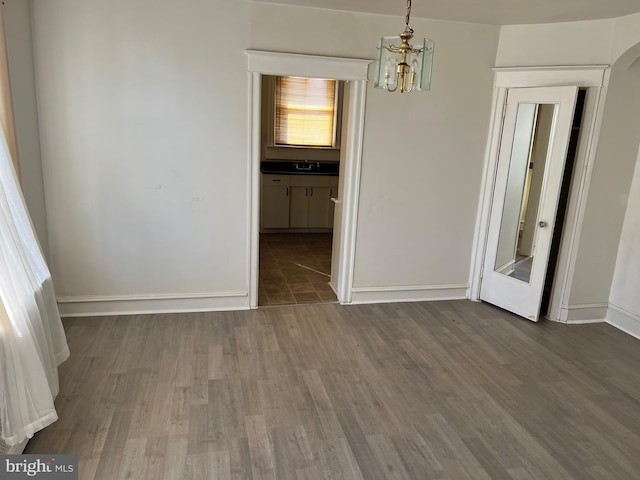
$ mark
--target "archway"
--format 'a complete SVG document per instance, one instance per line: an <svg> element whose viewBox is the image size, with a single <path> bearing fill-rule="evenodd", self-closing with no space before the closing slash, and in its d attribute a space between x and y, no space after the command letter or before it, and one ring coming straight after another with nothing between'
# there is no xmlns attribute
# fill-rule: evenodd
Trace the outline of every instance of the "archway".
<svg viewBox="0 0 640 480"><path fill-rule="evenodd" d="M611 69L607 95L587 199L573 281L571 288L570 303L592 313L590 318L601 319L608 315L612 282L619 253L619 246L640 140L640 96L638 90L640 83L640 43L619 57Z"/></svg>
<svg viewBox="0 0 640 480"><path fill-rule="evenodd" d="M614 238L616 244L609 287L607 321L619 328L635 336L640 338L640 300L637 296L637 292L640 287L640 251L637 246L640 234L640 42L620 56L612 68L610 92L609 115L604 117L603 126L603 149L598 158L602 163L601 168L607 170L610 165L617 167L613 171L613 180L618 180L618 190L613 184L611 190L611 203L615 208L609 210L620 224Z"/></svg>

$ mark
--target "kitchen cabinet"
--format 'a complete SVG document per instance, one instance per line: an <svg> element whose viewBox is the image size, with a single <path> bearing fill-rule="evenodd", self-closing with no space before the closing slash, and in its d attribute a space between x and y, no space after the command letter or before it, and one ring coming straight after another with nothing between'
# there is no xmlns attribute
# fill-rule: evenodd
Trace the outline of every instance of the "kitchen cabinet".
<svg viewBox="0 0 640 480"><path fill-rule="evenodd" d="M262 175L260 222L261 230L273 228L289 228L290 204L290 175Z"/></svg>
<svg viewBox="0 0 640 480"><path fill-rule="evenodd" d="M290 228L308 228L309 189L307 186L293 186L291 189L291 197L288 224Z"/></svg>
<svg viewBox="0 0 640 480"><path fill-rule="evenodd" d="M329 207L331 203L329 193L329 187L323 187L310 187L309 207L308 228L329 228L332 226L329 222Z"/></svg>
<svg viewBox="0 0 640 480"><path fill-rule="evenodd" d="M268 229L319 229L324 230L333 228L333 203L330 198L337 195L338 177L325 175L284 175L262 174L261 222L261 231Z"/></svg>
<svg viewBox="0 0 640 480"><path fill-rule="evenodd" d="M324 229L333 227L329 222L330 190L330 179L333 177L325 176L308 176L302 175L291 177L291 192L290 215L289 224L290 228L304 228L315 229L322 228Z"/></svg>

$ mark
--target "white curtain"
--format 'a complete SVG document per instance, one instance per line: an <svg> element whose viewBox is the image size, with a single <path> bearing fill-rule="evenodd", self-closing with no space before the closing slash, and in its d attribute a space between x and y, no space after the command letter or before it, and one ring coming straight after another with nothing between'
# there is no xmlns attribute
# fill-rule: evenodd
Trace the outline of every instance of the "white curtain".
<svg viewBox="0 0 640 480"><path fill-rule="evenodd" d="M51 277L33 230L12 163L4 132L0 129L0 398L0 416L3 440L9 445L16 445L58 419L53 403L59 389L57 366L70 356L63 328L57 308Z"/></svg>

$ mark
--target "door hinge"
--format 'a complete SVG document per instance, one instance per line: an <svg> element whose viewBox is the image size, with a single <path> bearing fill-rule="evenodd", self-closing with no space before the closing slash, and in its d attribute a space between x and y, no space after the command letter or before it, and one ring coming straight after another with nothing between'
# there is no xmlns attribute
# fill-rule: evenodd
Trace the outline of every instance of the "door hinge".
<svg viewBox="0 0 640 480"><path fill-rule="evenodd" d="M505 117L506 116L507 108L508 105L506 101L503 106L502 117L503 121Z"/></svg>

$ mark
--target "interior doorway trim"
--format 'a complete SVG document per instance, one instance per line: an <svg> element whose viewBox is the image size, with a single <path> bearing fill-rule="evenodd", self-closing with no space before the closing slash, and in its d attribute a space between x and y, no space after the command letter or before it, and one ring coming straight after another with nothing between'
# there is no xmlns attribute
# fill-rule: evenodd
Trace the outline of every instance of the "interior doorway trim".
<svg viewBox="0 0 640 480"><path fill-rule="evenodd" d="M246 50L248 57L250 114L249 119L249 210L249 253L248 257L249 301L250 308L258 307L259 246L261 119L261 75L296 76L316 78L327 78L352 82L348 118L342 120L348 122L347 138L342 141L348 146L340 174L344 176L344 188L340 194L343 206L342 225L342 236L340 245L338 289L336 293L340 303L350 303L352 297L356 231L361 165L368 66L373 60L295 54L252 50Z"/></svg>
<svg viewBox="0 0 640 480"><path fill-rule="evenodd" d="M469 300L479 301L483 261L486 253L490 211L495 184L495 179L504 117L503 112L509 88L545 87L570 85L588 89L585 107L583 129L579 141L560 248L547 318L566 322L569 309L569 299L582 224L596 151L610 71L609 65L589 65L585 66L520 67L495 68L493 105L476 225L470 273Z"/></svg>

